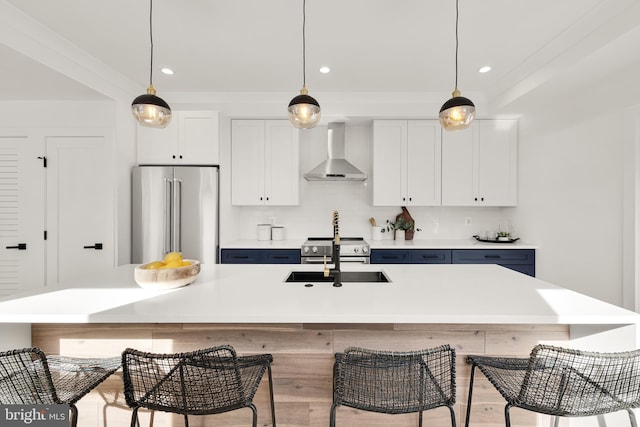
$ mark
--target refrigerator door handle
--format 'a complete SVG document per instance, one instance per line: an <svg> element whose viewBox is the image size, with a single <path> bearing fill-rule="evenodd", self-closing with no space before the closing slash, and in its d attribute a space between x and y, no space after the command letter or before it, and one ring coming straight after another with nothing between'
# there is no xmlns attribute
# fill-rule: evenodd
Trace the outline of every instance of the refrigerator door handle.
<svg viewBox="0 0 640 427"><path fill-rule="evenodd" d="M173 184L170 179L164 178L164 197L163 201L164 209L164 221L163 244L163 250L164 254L171 252L172 242L172 233L171 228L173 205L172 198L173 200Z"/></svg>
<svg viewBox="0 0 640 427"><path fill-rule="evenodd" d="M182 223L181 219L182 209L182 179L174 179L173 210L173 251L182 252Z"/></svg>

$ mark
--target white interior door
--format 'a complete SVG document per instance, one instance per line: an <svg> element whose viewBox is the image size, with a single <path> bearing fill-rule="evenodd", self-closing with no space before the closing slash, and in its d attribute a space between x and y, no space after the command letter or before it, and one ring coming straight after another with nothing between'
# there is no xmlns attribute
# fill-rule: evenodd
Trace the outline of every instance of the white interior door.
<svg viewBox="0 0 640 427"><path fill-rule="evenodd" d="M48 137L46 141L48 158L47 179L47 228L48 232L47 269L47 284L53 284L90 273L95 274L103 270L113 268L114 257L113 190L110 167L110 144L107 137L99 136L79 137Z"/></svg>
<svg viewBox="0 0 640 427"><path fill-rule="evenodd" d="M42 139L27 137L0 136L0 296L18 291L43 286L45 277L44 208L45 181L44 154L44 145Z"/></svg>

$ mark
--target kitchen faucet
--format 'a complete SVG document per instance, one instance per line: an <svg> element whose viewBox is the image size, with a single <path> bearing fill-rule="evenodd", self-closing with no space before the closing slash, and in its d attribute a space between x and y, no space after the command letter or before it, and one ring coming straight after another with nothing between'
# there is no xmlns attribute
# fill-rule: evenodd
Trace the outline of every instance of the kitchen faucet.
<svg viewBox="0 0 640 427"><path fill-rule="evenodd" d="M338 211L334 211L332 223L333 227L333 234L334 236L332 242L332 256L334 267L331 269L328 268L326 262L326 255L324 261L324 276L327 277L331 276L334 278L333 285L335 287L341 287L342 285L340 263L340 247L339 224L339 216Z"/></svg>

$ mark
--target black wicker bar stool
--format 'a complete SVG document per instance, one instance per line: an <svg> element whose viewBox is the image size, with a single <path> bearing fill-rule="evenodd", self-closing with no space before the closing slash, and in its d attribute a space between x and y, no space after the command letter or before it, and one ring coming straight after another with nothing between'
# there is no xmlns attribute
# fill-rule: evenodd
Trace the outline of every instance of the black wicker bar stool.
<svg viewBox="0 0 640 427"><path fill-rule="evenodd" d="M167 354L145 353L128 347L122 354L123 378L126 404L133 409L131 427L136 426L139 407L184 415L185 426L189 425L188 415L202 415L217 414L249 407L253 413L253 426L257 427L257 410L252 401L264 374L268 373L272 423L276 426L271 372L272 354L251 355L239 357L231 346L225 345L191 352Z"/></svg>
<svg viewBox="0 0 640 427"><path fill-rule="evenodd" d="M439 407L446 406L450 412L452 427L456 426L454 408L456 391L455 374L455 350L448 345L429 349L410 352L393 352L377 351L351 347L340 353L336 353L333 375L333 402L330 415L330 426L335 427L337 407L341 405L363 410L388 414L419 413L419 425L422 426L422 412Z"/></svg>
<svg viewBox="0 0 640 427"><path fill-rule="evenodd" d="M46 355L41 349L35 348L29 348L12 350L0 353L0 403L9 405L38 404L65 404L69 406L71 413L70 422L73 427L77 426L78 412L75 403L96 387L116 371L120 366L121 361L120 357L110 358L80 358L55 355Z"/></svg>
<svg viewBox="0 0 640 427"><path fill-rule="evenodd" d="M632 409L640 407L640 350L616 353L588 352L545 345L538 345L533 348L529 358L518 358L479 356L471 355L466 358L467 363L472 364L465 427L469 426L475 368L479 369L507 401L505 408L505 422L507 427L511 426L509 409L516 407L543 414L555 416L555 426L558 427L559 417L575 417L599 415L626 410L632 426L637 427L635 416Z"/></svg>

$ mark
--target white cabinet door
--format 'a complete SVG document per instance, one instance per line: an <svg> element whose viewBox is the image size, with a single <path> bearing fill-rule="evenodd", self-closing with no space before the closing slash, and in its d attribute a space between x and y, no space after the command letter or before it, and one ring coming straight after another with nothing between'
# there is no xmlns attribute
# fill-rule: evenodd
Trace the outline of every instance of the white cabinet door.
<svg viewBox="0 0 640 427"><path fill-rule="evenodd" d="M219 115L217 112L203 111L191 111L189 112L180 112L179 118L178 137L178 146L179 164L189 164L193 165L198 164L219 164Z"/></svg>
<svg viewBox="0 0 640 427"><path fill-rule="evenodd" d="M232 168L232 205L258 205L263 204L264 192L264 147L265 129L263 120L232 120L232 154L231 158Z"/></svg>
<svg viewBox="0 0 640 427"><path fill-rule="evenodd" d="M374 120L372 204L376 206L431 206L440 205L441 160L441 132L439 122L434 120Z"/></svg>
<svg viewBox="0 0 640 427"><path fill-rule="evenodd" d="M173 164L219 164L219 113L211 111L174 111L172 119L166 128L161 129L137 126L137 158L139 164L162 164L166 165Z"/></svg>
<svg viewBox="0 0 640 427"><path fill-rule="evenodd" d="M53 284L87 274L96 274L114 267L114 191L111 163L104 160L111 158L111 142L108 136L78 137L47 137L47 228L48 232L47 249L47 284Z"/></svg>
<svg viewBox="0 0 640 427"><path fill-rule="evenodd" d="M475 155L477 143L477 130L476 125L463 130L451 131L443 131L442 138L442 206L471 206L477 204L476 197L477 190L475 177L477 165Z"/></svg>
<svg viewBox="0 0 640 427"><path fill-rule="evenodd" d="M513 120L483 120L478 123L479 132L478 169L478 194L484 201L484 206L517 206L517 122Z"/></svg>
<svg viewBox="0 0 640 427"><path fill-rule="evenodd" d="M265 180L265 192L264 203L270 205L290 206L299 204L299 131L287 120L270 120L265 122Z"/></svg>
<svg viewBox="0 0 640 427"><path fill-rule="evenodd" d="M291 125L288 120L232 120L232 205L299 205L299 153L298 130Z"/></svg>
<svg viewBox="0 0 640 427"><path fill-rule="evenodd" d="M15 292L43 286L45 282L45 267L44 214L45 190L44 145L42 140L27 136L18 137L8 136L0 136L0 296Z"/></svg>
<svg viewBox="0 0 640 427"><path fill-rule="evenodd" d="M441 127L438 120L410 120L408 124L407 145L407 184L406 203L410 206L437 206L441 204Z"/></svg>
<svg viewBox="0 0 640 427"><path fill-rule="evenodd" d="M443 132L442 151L442 204L446 206L515 206L517 202L517 120L475 120L470 128L461 131Z"/></svg>
<svg viewBox="0 0 640 427"><path fill-rule="evenodd" d="M179 120L174 116L165 129L160 129L147 127L136 125L137 139L137 159L139 164L173 164L177 163L178 126ZM174 115L178 113L173 112Z"/></svg>
<svg viewBox="0 0 640 427"><path fill-rule="evenodd" d="M402 120L374 120L373 159L371 182L372 188L372 205L377 206L402 206L405 202L406 194L407 144L407 120Z"/></svg>

